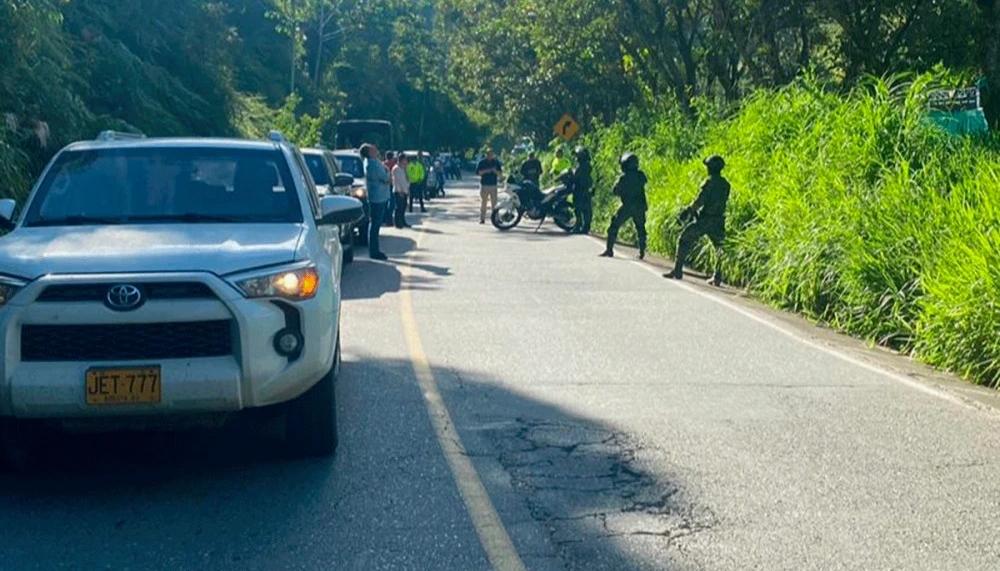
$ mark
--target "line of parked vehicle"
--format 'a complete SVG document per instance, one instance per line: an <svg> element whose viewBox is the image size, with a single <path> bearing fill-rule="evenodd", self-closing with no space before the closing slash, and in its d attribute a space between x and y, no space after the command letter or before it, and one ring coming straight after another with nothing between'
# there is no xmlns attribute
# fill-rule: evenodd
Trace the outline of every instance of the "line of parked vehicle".
<svg viewBox="0 0 1000 571"><path fill-rule="evenodd" d="M315 149L300 150L275 131L261 141L188 138L157 139L105 131L94 141L74 143L58 152L41 175L22 208L11 200L0 200L0 222L8 232L0 241L0 443L7 458L21 464L29 460L40 436L58 430L88 430L103 434L124 429L171 429L218 424L238 414L283 414L288 450L298 455L331 455L337 444L334 386L340 363L341 274L344 262L351 259L355 231L364 221L363 171L356 153Z"/></svg>
<svg viewBox="0 0 1000 571"><path fill-rule="evenodd" d="M343 229L342 241L345 263L351 263L354 258L354 245L367 246L369 221L369 210L367 192L365 184L364 162L357 149L344 149L332 150L321 147L301 149L306 163L321 195L332 195L351 196L362 202L365 214L360 221ZM429 159L425 154L423 159L426 164L428 181L426 198L436 198L444 195L444 187L447 180L460 180L462 176L461 171L461 164L458 158L450 153L440 153ZM421 153L417 151L402 151L410 161L416 160Z"/></svg>

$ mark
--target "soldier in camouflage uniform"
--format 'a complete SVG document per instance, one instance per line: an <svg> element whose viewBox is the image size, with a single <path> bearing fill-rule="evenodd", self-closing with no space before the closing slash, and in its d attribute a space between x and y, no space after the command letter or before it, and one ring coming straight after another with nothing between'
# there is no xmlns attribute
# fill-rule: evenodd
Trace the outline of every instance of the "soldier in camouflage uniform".
<svg viewBox="0 0 1000 571"><path fill-rule="evenodd" d="M574 154L578 164L573 171L573 203L575 211L576 221L575 227L572 232L580 234L590 234L593 215L593 210L591 188L593 183L591 172L591 161L590 154L585 147L580 146L575 149Z"/></svg>
<svg viewBox="0 0 1000 571"><path fill-rule="evenodd" d="M647 241L647 234L645 226L647 208L648 208L645 190L647 179L646 175L639 168L639 160L637 156L631 153L627 153L621 157L620 165L622 172L613 189L614 194L620 198L623 203L615 215L608 230L606 250L600 255L604 257L614 257L614 248L620 228L627 220L633 219L638 237L639 258L644 259Z"/></svg>
<svg viewBox="0 0 1000 571"><path fill-rule="evenodd" d="M688 224L679 238L673 271L664 274L665 278L683 280L683 267L692 249L702 236L708 236L717 250L715 272L709 282L716 286L721 285L723 278L720 267L723 243L725 238L725 213L732 185L720 174L726 165L722 157L715 155L703 161L709 172L709 178L702 184L698 199L681 213L681 221Z"/></svg>

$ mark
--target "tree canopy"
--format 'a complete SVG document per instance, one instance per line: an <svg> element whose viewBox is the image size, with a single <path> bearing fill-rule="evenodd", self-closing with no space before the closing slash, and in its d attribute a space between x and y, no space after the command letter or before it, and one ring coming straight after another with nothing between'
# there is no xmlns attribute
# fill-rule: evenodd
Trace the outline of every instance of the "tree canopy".
<svg viewBox="0 0 1000 571"><path fill-rule="evenodd" d="M496 136L532 136L544 142L555 120L567 111L585 124L608 124L636 111L676 109L691 122L708 112L731 110L758 89L782 86L805 74L845 91L868 76L923 71L939 65L970 79L987 76L994 87L1000 84L1000 0L377 0L0 0L0 182L6 194L22 194L45 160L63 144L105 128L136 129L151 135L259 135L277 124L308 144L330 140L336 119L383 118L396 124L401 146L470 147ZM987 96L991 116L996 123L1000 101L996 87Z"/></svg>

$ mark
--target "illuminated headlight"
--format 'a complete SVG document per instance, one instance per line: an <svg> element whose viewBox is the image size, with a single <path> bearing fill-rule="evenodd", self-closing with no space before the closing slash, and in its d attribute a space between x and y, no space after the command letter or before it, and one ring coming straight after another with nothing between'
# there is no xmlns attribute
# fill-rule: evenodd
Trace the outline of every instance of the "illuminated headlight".
<svg viewBox="0 0 1000 571"><path fill-rule="evenodd" d="M300 269L283 271L241 280L235 283L247 297L252 298L278 297L298 301L310 299L316 295L319 285L319 275L315 268L309 267Z"/></svg>
<svg viewBox="0 0 1000 571"><path fill-rule="evenodd" d="M25 285L21 282L0 277L0 308L7 304L14 295Z"/></svg>
<svg viewBox="0 0 1000 571"><path fill-rule="evenodd" d="M363 199L367 197L367 190L365 186L360 186L352 189L352 196L359 199Z"/></svg>

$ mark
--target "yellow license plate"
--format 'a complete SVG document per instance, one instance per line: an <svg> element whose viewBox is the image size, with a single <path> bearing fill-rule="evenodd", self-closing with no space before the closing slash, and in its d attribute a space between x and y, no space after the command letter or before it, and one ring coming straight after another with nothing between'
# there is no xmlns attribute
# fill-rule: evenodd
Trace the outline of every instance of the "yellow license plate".
<svg viewBox="0 0 1000 571"><path fill-rule="evenodd" d="M161 374L160 367L142 367L138 368L123 368L91 369L86 372L86 404L91 405L153 404L161 402Z"/></svg>

